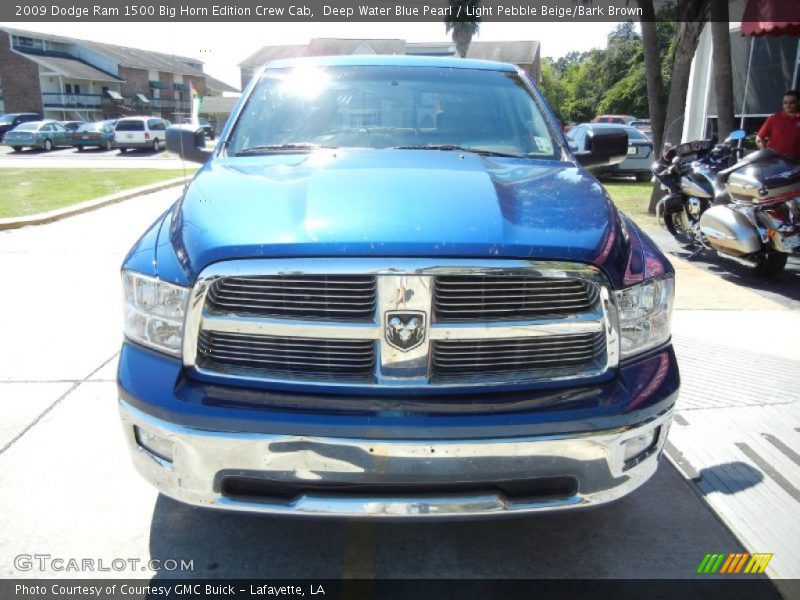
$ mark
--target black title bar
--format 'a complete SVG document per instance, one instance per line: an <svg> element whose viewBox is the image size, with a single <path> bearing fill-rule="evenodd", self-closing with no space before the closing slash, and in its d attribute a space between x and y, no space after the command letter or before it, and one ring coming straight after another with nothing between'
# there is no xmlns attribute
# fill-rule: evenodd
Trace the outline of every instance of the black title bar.
<svg viewBox="0 0 800 600"><path fill-rule="evenodd" d="M694 10L686 10L688 0L653 0L654 13L650 14L644 8L648 3L637 0L484 0L480 2L464 2L441 0L44 0L3 0L0 4L0 21L12 23L16 21L167 22L237 21L260 22L440 22L444 21L525 22L609 22L650 20L654 18L679 21L708 19L707 13L699 15ZM775 21L800 21L800 1L786 0L776 5Z"/></svg>

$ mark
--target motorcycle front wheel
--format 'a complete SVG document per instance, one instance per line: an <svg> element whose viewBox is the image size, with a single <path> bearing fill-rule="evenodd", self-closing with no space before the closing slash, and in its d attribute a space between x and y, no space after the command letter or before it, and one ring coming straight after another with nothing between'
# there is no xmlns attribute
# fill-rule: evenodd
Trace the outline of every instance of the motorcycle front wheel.
<svg viewBox="0 0 800 600"><path fill-rule="evenodd" d="M695 245L690 229L687 217L684 210L671 212L664 215L664 223L667 230L683 249L692 249Z"/></svg>

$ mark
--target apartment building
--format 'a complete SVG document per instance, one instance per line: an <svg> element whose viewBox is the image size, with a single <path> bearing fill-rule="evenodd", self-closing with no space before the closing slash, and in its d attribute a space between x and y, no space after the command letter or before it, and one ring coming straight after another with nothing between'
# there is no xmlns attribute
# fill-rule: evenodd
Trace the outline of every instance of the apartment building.
<svg viewBox="0 0 800 600"><path fill-rule="evenodd" d="M174 121L191 111L190 85L204 96L217 96L238 90L206 74L201 62L190 58L80 39L0 27L0 112L38 112L51 119L91 121L134 114L157 116Z"/></svg>

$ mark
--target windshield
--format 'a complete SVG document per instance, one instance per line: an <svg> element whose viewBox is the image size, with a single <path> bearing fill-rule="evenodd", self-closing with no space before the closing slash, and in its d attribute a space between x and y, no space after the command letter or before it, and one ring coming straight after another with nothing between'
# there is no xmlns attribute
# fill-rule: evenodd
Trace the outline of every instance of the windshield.
<svg viewBox="0 0 800 600"><path fill-rule="evenodd" d="M8 124L13 123L14 120L16 116L15 114L8 114L0 117L0 124Z"/></svg>
<svg viewBox="0 0 800 600"><path fill-rule="evenodd" d="M541 110L516 73L488 70L430 67L386 66L348 66L344 67L303 67L267 71L257 85L238 120L228 144L228 154L267 152L316 147L379 148L408 148L465 149L540 158L558 158L558 150Z"/></svg>

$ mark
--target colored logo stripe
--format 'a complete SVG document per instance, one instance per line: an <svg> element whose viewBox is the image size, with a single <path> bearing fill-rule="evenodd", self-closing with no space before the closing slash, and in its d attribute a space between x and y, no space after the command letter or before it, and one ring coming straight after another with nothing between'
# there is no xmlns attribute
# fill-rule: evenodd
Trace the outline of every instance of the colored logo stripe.
<svg viewBox="0 0 800 600"><path fill-rule="evenodd" d="M759 574L764 573L773 555L772 553L758 553L751 555L748 553L707 553L704 557L697 569L697 574L714 574L718 572L721 574L735 574L743 572L747 574Z"/></svg>

